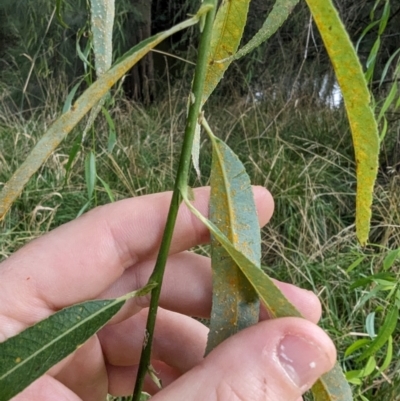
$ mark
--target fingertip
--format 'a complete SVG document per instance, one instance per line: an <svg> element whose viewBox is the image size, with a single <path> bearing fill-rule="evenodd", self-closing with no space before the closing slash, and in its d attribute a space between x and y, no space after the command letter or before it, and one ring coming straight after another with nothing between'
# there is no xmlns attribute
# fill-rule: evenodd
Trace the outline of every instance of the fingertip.
<svg viewBox="0 0 400 401"><path fill-rule="evenodd" d="M276 280L273 280L287 298L300 312L303 317L308 320L314 323L318 323L321 317L322 309L320 301L317 295L314 293L312 291L300 288L292 284L287 283ZM263 316L266 318L269 317L267 311L267 316ZM262 319L264 317L261 315Z"/></svg>
<svg viewBox="0 0 400 401"><path fill-rule="evenodd" d="M268 223L272 216L274 211L274 200L271 193L264 187L260 186L253 186L253 191L254 197L259 219L260 225L261 227Z"/></svg>

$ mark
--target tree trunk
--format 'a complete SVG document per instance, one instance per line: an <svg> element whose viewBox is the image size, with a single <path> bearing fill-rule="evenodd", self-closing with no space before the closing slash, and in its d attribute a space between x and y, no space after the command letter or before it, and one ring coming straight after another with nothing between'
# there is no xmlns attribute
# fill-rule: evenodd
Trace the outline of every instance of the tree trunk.
<svg viewBox="0 0 400 401"><path fill-rule="evenodd" d="M155 91L154 72L152 52L150 52L131 69L127 76L124 87L127 95L134 100L139 101L147 105L154 99ZM151 35L151 22L152 24L151 14L152 0L131 0L135 10L135 15L132 15L131 33L132 37L130 45L131 47L137 44Z"/></svg>

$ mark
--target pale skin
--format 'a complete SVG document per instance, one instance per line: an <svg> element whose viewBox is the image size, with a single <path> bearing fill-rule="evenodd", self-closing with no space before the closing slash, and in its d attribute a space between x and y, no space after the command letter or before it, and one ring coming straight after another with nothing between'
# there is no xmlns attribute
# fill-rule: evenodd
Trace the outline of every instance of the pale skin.
<svg viewBox="0 0 400 401"><path fill-rule="evenodd" d="M191 316L206 317L210 314L212 289L209 259L187 251L192 247L209 241L207 229L181 205L173 239L162 292L153 348L153 365L164 386L163 390L157 390L150 380L146 382L146 390L152 393L154 401L258 401L300 401L302 395L319 376L333 367L336 357L334 345L326 334L316 324L320 318L321 307L316 295L291 285L277 282L281 289L307 319L292 318L268 319L268 311L261 310L259 323L228 339L205 358L204 353L208 329ZM166 220L171 193L163 193L129 199L98 208L26 245L0 265L0 342L64 307L90 299L116 297L145 285L152 270ZM13 401L96 401L105 400L107 392L117 395L131 394L142 345L148 296L129 301L111 322L73 354L54 367L46 374L13 399ZM255 186L254 193L261 227L267 223L273 212L273 201L269 191ZM200 188L195 191L195 206L207 216L209 188Z"/></svg>

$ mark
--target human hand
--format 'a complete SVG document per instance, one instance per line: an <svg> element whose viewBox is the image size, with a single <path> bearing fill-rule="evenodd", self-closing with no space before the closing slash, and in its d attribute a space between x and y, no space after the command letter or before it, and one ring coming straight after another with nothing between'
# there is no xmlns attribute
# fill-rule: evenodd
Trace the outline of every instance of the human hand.
<svg viewBox="0 0 400 401"><path fill-rule="evenodd" d="M333 367L336 355L334 346L325 333L315 325L320 316L320 304L314 294L284 283L278 283L281 289L309 321L297 318L266 320L267 312L262 310L260 323L241 332L224 342L203 359L208 329L190 316L208 317L211 309L212 288L209 258L185 251L193 246L207 242L210 238L207 230L183 205L179 213L162 290L153 347L153 365L165 388L157 393L153 382L146 382L146 390L155 394L153 401L200 400L230 401L234 400L299 401L303 393L319 376ZM152 271L166 220L171 193L163 193L125 200L98 208L28 244L0 265L0 342L18 333L64 307L90 299L116 297L145 285ZM105 399L107 392L117 395L126 395L132 392L137 366L139 361L147 315L148 297L131 299L108 324L74 353L58 364L13 399L13 401L79 401L97 401ZM263 226L272 215L273 203L271 196L265 189L256 186L254 193L260 222ZM200 188L195 191L195 206L206 216L208 208L209 188Z"/></svg>

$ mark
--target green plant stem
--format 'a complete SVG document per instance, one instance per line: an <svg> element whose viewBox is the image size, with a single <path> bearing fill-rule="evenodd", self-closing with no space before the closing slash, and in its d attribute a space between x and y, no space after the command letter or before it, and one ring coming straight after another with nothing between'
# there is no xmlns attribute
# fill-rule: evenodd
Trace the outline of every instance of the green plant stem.
<svg viewBox="0 0 400 401"><path fill-rule="evenodd" d="M185 188L187 184L191 158L191 153L196 124L197 124L201 107L201 102L207 68L207 59L213 24L216 8L217 0L209 0L206 2L212 6L206 16L204 28L201 36L198 55L193 82L191 101L185 129L184 139L182 147L179 165L176 178L168 216L155 267L149 281L157 283L157 286L152 290L144 343L135 385L132 401L139 401L141 394L145 377L150 367L151 349L162 282L178 211L182 199L180 192L181 188Z"/></svg>

